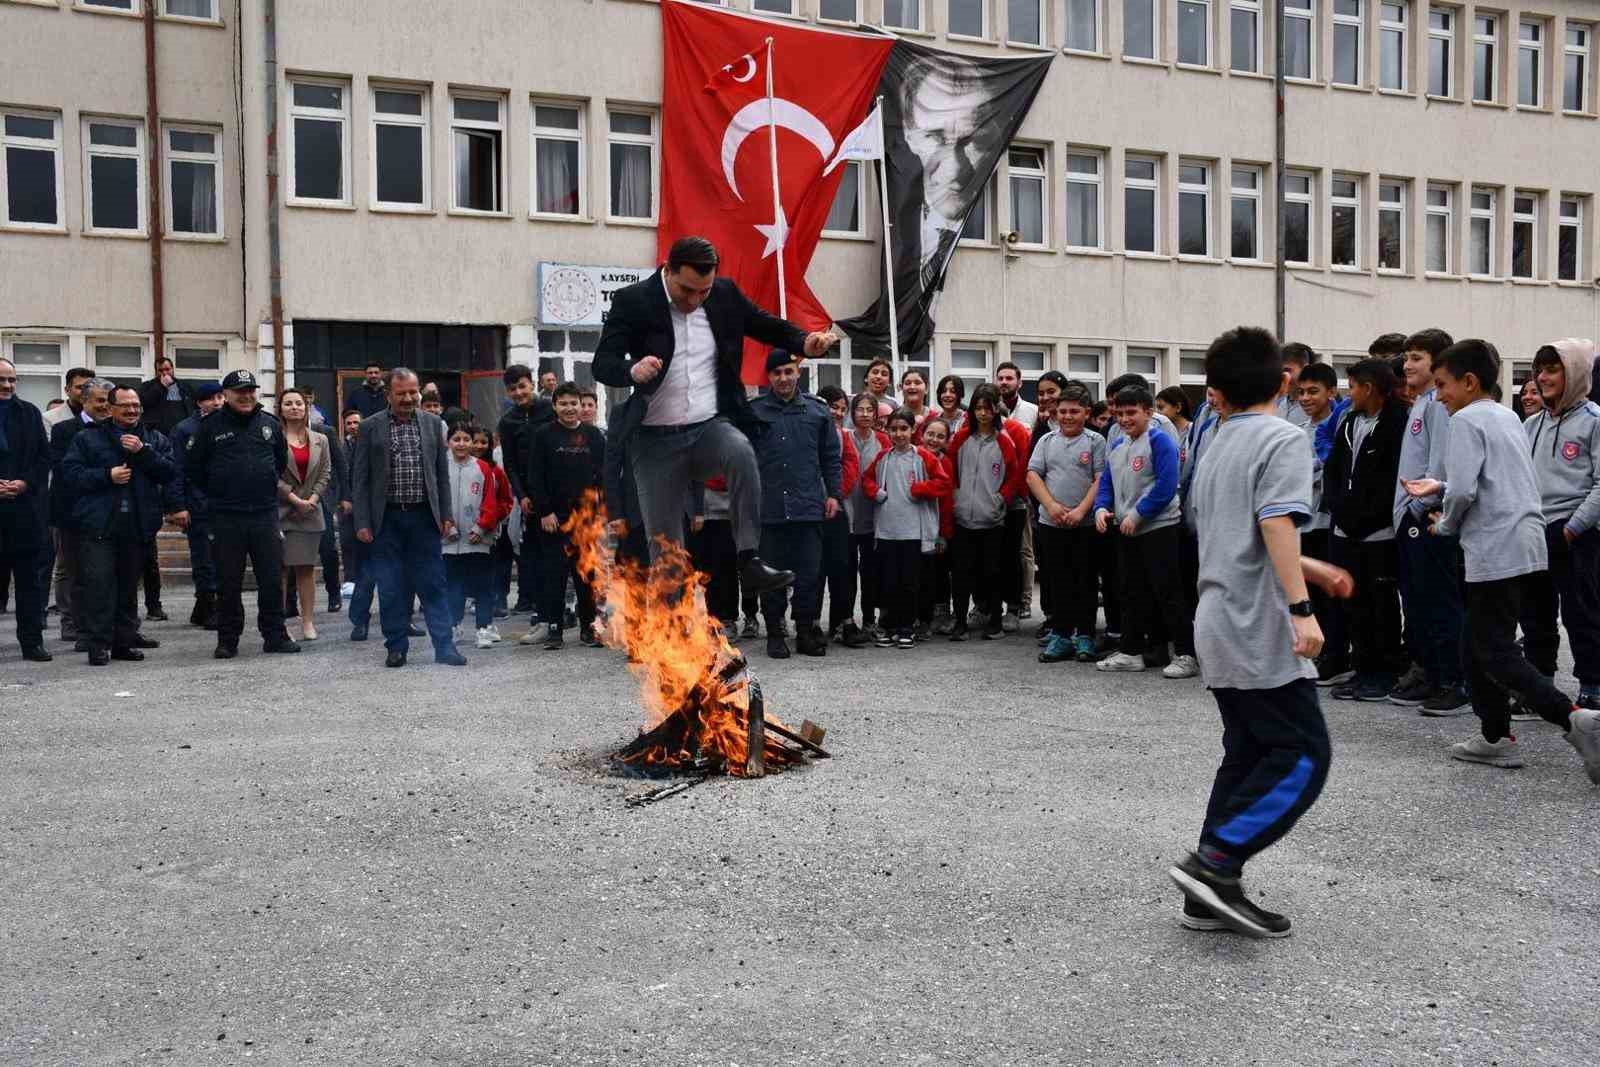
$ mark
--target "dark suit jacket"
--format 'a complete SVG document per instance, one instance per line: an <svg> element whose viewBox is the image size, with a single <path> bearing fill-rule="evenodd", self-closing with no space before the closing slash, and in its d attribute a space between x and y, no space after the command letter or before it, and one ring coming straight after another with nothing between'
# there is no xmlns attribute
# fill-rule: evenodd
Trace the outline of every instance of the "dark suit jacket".
<svg viewBox="0 0 1600 1067"><path fill-rule="evenodd" d="M386 410L361 422L351 461L351 496L356 530L370 529L375 537L381 528L386 507L390 457L390 413ZM419 409L415 415L420 433L425 496L437 523L453 518L447 450L441 419Z"/></svg>
<svg viewBox="0 0 1600 1067"><path fill-rule="evenodd" d="M0 500L0 555L29 552L44 544L47 495L51 465L49 444L40 410L29 402L16 397L12 402L11 411L6 430L7 450L0 453L0 480L24 480L29 488L17 498Z"/></svg>
<svg viewBox="0 0 1600 1067"><path fill-rule="evenodd" d="M72 494L68 488L62 473L62 466L73 439L90 424L83 422L81 415L75 415L51 427L50 442L50 453L52 473L48 514L51 527L70 528Z"/></svg>
<svg viewBox="0 0 1600 1067"><path fill-rule="evenodd" d="M659 273L616 291L594 358L593 371L596 380L613 387L632 387L635 403L629 403L617 436L624 442L643 421L649 401L664 380L675 351L675 337L664 281ZM712 329L718 356L717 411L748 433L760 434L760 423L751 415L741 374L745 338L802 354L806 332L752 304L730 279L718 278L703 305ZM662 359L661 372L645 386L634 383L630 374L633 363L651 354Z"/></svg>

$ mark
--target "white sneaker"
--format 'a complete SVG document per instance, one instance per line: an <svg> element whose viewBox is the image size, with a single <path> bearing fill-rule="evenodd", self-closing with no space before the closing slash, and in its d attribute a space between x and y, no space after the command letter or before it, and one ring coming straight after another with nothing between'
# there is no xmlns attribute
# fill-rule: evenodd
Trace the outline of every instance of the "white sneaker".
<svg viewBox="0 0 1600 1067"><path fill-rule="evenodd" d="M492 624L486 628L492 642L499 643L503 641L503 637L498 630L497 624Z"/></svg>
<svg viewBox="0 0 1600 1067"><path fill-rule="evenodd" d="M349 598L353 596L355 589L355 582L344 582L341 586L341 596L344 598Z"/></svg>
<svg viewBox="0 0 1600 1067"><path fill-rule="evenodd" d="M1146 667L1142 656L1118 652L1096 663L1096 670L1110 672L1143 672Z"/></svg>
<svg viewBox="0 0 1600 1067"><path fill-rule="evenodd" d="M1593 783L1600 785L1600 711L1582 708L1571 712L1570 728L1566 736L1568 741L1577 751L1583 759L1586 772Z"/></svg>
<svg viewBox="0 0 1600 1067"><path fill-rule="evenodd" d="M1509 737L1491 743L1480 735L1463 742L1458 742L1450 746L1449 753L1453 759L1510 769L1523 767L1523 762L1514 739Z"/></svg>
<svg viewBox="0 0 1600 1067"><path fill-rule="evenodd" d="M496 639L488 627L481 628L476 631L476 647L479 649L486 649L492 647Z"/></svg>
<svg viewBox="0 0 1600 1067"><path fill-rule="evenodd" d="M1196 677L1199 672L1197 660L1193 655L1177 655L1162 671L1163 677L1169 679L1184 679Z"/></svg>

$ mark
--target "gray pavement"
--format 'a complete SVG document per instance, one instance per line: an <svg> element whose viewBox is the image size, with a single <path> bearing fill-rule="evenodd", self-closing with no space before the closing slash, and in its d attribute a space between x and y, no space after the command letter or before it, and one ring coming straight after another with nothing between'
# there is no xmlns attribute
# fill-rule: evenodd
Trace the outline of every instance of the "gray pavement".
<svg viewBox="0 0 1600 1067"><path fill-rule="evenodd" d="M1033 639L831 653L825 661L752 659L779 716L823 722L837 759L761 781L715 780L643 810L623 804L641 785L601 774L598 757L637 732L636 684L609 650L467 649L468 669L433 667L424 642L405 671L383 670L381 641L352 646L343 619L325 619L322 640L297 657L263 657L251 633L231 664L210 660L211 636L186 627L187 603L169 594L173 623L146 625L165 644L144 663L93 670L68 651L47 667L18 659L11 616L0 619L0 1063L589 1064L1588 1064L1598 1059L1600 795L1552 727L1524 724L1527 768L1510 772L1449 762L1442 753L1474 720L1427 720L1396 706L1327 703L1336 759L1325 795L1293 834L1249 869L1252 891L1296 920L1292 939L1267 944L1181 930L1165 867L1191 844L1220 747L1214 706L1199 684L1036 664Z"/></svg>

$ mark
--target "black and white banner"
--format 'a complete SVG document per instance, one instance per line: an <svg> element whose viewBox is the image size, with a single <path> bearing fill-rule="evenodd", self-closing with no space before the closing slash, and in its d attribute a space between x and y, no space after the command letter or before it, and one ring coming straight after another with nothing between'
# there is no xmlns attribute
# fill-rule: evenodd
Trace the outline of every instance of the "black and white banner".
<svg viewBox="0 0 1600 1067"><path fill-rule="evenodd" d="M888 198L892 227L891 258L901 353L927 351L934 332L933 309L961 231L1031 106L1051 63L1051 56L1020 59L982 58L945 52L899 40L878 83L882 97ZM864 314L837 324L851 336L859 354L889 355L890 325L887 295L882 295Z"/></svg>

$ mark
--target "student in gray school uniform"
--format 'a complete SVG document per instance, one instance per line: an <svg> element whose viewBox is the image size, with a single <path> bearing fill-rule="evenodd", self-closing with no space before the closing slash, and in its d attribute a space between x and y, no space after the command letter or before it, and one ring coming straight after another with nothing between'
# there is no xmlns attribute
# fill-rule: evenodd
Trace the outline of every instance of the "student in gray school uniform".
<svg viewBox="0 0 1600 1067"><path fill-rule="evenodd" d="M1241 327L1217 338L1206 356L1207 378L1222 416L1188 495L1199 533L1199 601L1196 629L1202 676L1217 702L1223 725L1223 758L1215 777L1197 850L1168 872L1186 896L1180 923L1194 930L1232 930L1255 937L1288 937L1291 920L1258 907L1244 895L1240 878L1246 861L1281 838L1318 798L1330 768L1331 746L1313 680L1322 638L1301 569L1297 529L1311 518L1311 453L1303 431L1274 414L1285 367L1275 339L1265 330Z"/></svg>
<svg viewBox="0 0 1600 1067"><path fill-rule="evenodd" d="M1457 342L1442 353L1435 367L1437 393L1452 417L1445 467L1449 480L1423 479L1404 483L1414 497L1443 494L1443 505L1432 525L1433 532L1459 537L1465 563L1463 651L1470 699L1482 725L1481 736L1451 745L1450 755L1458 760L1511 768L1524 764L1510 727L1511 697L1560 728L1583 759L1590 779L1600 785L1600 711L1579 709L1525 658L1513 638L1534 574L1546 570L1548 562L1538 485L1526 435L1516 414L1494 399L1494 386L1500 371L1500 357L1492 344L1476 339Z"/></svg>
<svg viewBox="0 0 1600 1067"><path fill-rule="evenodd" d="M1046 593L1040 600L1050 606L1050 614L1040 629L1050 628L1050 637L1039 657L1040 662L1094 662L1094 640L1097 612L1094 526L1090 520L1097 480L1105 467L1105 438L1086 426L1093 399L1081 383L1067 383L1056 403L1054 427L1040 437L1029 463L1027 485L1040 506L1035 548Z"/></svg>
<svg viewBox="0 0 1600 1067"><path fill-rule="evenodd" d="M953 486L941 460L930 451L912 444L917 418L908 408L899 408L889 416L886 424L892 447L879 452L862 475L863 491L876 503L875 534L882 586L882 622L877 646L910 649L915 643L913 630L922 600L921 585L926 567L924 557L933 553L940 534L939 501L949 496Z"/></svg>

